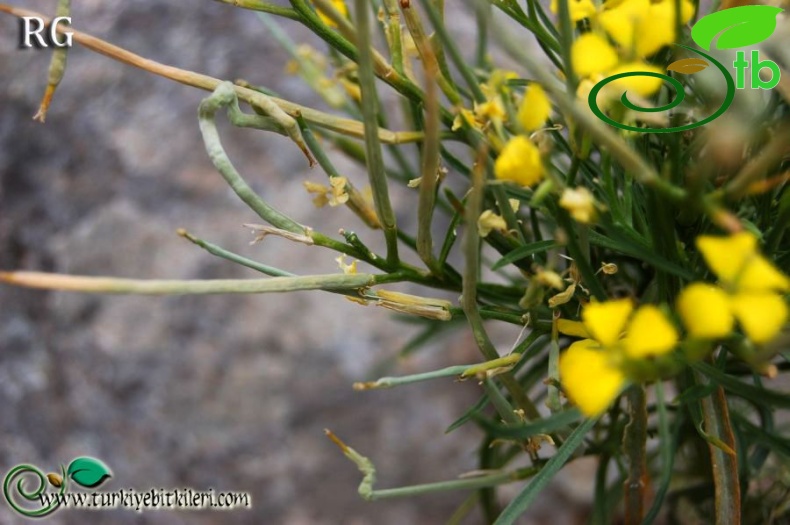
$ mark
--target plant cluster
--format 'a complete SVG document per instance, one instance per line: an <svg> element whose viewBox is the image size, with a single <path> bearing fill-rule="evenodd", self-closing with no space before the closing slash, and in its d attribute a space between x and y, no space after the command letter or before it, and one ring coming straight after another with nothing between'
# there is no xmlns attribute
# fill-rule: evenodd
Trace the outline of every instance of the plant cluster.
<svg viewBox="0 0 790 525"><path fill-rule="evenodd" d="M321 112L244 81L230 82L151 61L79 31L73 40L119 61L209 92L199 109L199 123L208 157L233 190L267 224L250 226L262 237L274 235L339 253L337 274L300 276L233 253L181 229L180 235L214 255L259 271L267 277L253 280L153 281L58 275L20 271L0 273L0 280L17 285L87 292L160 294L259 293L314 289L340 294L361 305L379 305L416 318L425 325L408 350L466 323L480 350L481 362L355 384L358 390L393 387L443 377L478 380L482 397L447 430L477 424L484 432L478 475L394 489L375 488L375 465L329 431L328 435L364 473L359 492L366 500L474 488L450 522L457 523L477 503L490 523L514 524L566 462L587 455L598 459L592 523L651 523L663 514L679 522L768 523L789 515L790 440L783 436L781 411L790 408L790 396L779 387L790 364L788 320L790 249L790 115L787 89L766 92L760 109L734 105L737 116L678 133L641 132L702 121L724 97L725 80L695 75L689 61L668 69L688 41L689 24L703 15L698 2L687 0L553 0L548 10L538 1L495 0L448 5L442 0L290 0L287 6L258 0L220 0L229 6L249 10L292 56L288 73L300 75L333 110ZM223 111L234 125L285 134L327 176L326 183L305 180L306 196L317 206L346 207L354 213L338 237L301 223L254 192L226 154L214 120ZM395 185L408 189L417 218L414 232L399 226L389 193ZM501 322L524 327L513 349L496 349L488 334ZM306 26L322 41L322 48L292 41L276 17ZM459 42L449 29L464 8L477 20L477 33ZM619 130L596 117L587 101L598 83L610 76L619 76L592 97L600 112L631 127ZM367 170L367 181L339 172L332 158L343 154ZM65 68L65 50L55 55L42 117ZM673 113L655 112L680 94L667 87L666 78L681 86L686 103ZM523 489L510 502L499 501L497 486L522 480ZM381 287L402 281L421 286L425 294L409 295ZM362 239L381 232L387 252L375 254ZM415 251L422 264L404 263L402 252ZM0 10L23 17L27 11L0 4Z"/></svg>

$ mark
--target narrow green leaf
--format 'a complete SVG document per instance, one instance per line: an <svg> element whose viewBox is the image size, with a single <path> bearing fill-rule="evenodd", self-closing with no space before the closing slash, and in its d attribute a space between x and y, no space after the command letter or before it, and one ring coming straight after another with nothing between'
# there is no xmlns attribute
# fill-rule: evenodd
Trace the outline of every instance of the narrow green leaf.
<svg viewBox="0 0 790 525"><path fill-rule="evenodd" d="M674 400L674 404L686 404L696 402L705 397L708 397L716 389L717 385L713 384L698 384L690 387L684 391Z"/></svg>
<svg viewBox="0 0 790 525"><path fill-rule="evenodd" d="M445 434L447 434L462 426L477 416L478 413L483 410L488 403L489 399L487 394L485 394L470 408L459 418L455 421L445 430Z"/></svg>
<svg viewBox="0 0 790 525"><path fill-rule="evenodd" d="M782 455L786 458L790 458L790 439L785 439L774 433L768 432L750 422L739 414L733 413L732 415L735 422L741 429L743 433L748 434L750 443L759 443L766 446L776 453Z"/></svg>
<svg viewBox="0 0 790 525"><path fill-rule="evenodd" d="M517 495L503 511L494 525L510 525L516 522L524 513L537 496L546 486L567 461L575 450L581 445L588 431L592 429L598 418L591 418L586 420L573 431L557 452L525 488Z"/></svg>
<svg viewBox="0 0 790 525"><path fill-rule="evenodd" d="M563 411L542 419L522 425L514 425L506 426L493 423L486 419L473 416L481 426L490 434L495 437L511 439L524 439L532 437L539 434L547 434L567 428L571 424L581 418L580 412L576 409L572 409Z"/></svg>
<svg viewBox="0 0 790 525"><path fill-rule="evenodd" d="M544 252L560 245L553 240L544 240L522 246L510 252L498 261L492 266L492 270L497 270L507 265L535 254Z"/></svg>
<svg viewBox="0 0 790 525"><path fill-rule="evenodd" d="M769 389L759 388L748 384L726 374L717 368L703 362L693 364L693 368L709 377L714 382L720 385L733 394L761 405L769 405L781 408L790 408L790 396Z"/></svg>
<svg viewBox="0 0 790 525"><path fill-rule="evenodd" d="M653 266L658 269L687 280L693 280L695 276L692 272L666 259L647 246L632 244L610 238L592 230L589 230L589 243L620 252L631 257L641 260Z"/></svg>

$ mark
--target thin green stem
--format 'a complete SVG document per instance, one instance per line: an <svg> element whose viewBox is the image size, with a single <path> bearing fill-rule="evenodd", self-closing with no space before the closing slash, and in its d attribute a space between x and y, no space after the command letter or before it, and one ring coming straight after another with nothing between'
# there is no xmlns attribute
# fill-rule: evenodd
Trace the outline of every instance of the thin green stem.
<svg viewBox="0 0 790 525"><path fill-rule="evenodd" d="M307 229L271 206L257 195L236 170L226 153L222 145L215 121L216 112L225 107L229 107L229 116L232 110L238 110L238 104L233 85L229 81L219 85L213 94L203 100L199 107L199 124L206 150L214 165L236 194L255 212L263 219L278 228L294 233L304 234Z"/></svg>
<svg viewBox="0 0 790 525"><path fill-rule="evenodd" d="M439 174L440 146L440 121L438 95L434 79L439 72L435 61L430 66L426 63L426 72L425 141L422 147L422 161L421 180L419 190L418 217L418 227L416 244L418 253L427 266L436 276L441 278L443 274L443 268L435 258L433 250L432 228Z"/></svg>
<svg viewBox="0 0 790 525"><path fill-rule="evenodd" d="M472 188L468 196L465 213L465 228L464 243L465 263L462 286L462 307L472 329L475 340L482 354L489 360L496 359L498 354L489 337L483 324L483 318L477 304L477 289L480 267L480 241L477 223L482 209L485 162L487 151L483 149L478 152L477 162L472 172ZM522 409L527 417L531 419L538 419L540 415L536 408L511 373L505 373L498 377L508 390L518 407Z"/></svg>
<svg viewBox="0 0 790 525"><path fill-rule="evenodd" d="M213 0L215 1L250 10L258 11L295 20L299 20L300 18L297 12L293 9L270 3L259 0Z"/></svg>
<svg viewBox="0 0 790 525"><path fill-rule="evenodd" d="M380 142L378 135L375 131L377 127L377 115L379 106L373 69L372 52L370 37L369 1L364 0L355 0L355 13L358 30L359 66L359 80L361 92L361 100L365 129L365 137L368 173L377 213L385 235L387 246L387 262L394 267L399 264L397 229L395 215L390 202L389 193Z"/></svg>
<svg viewBox="0 0 790 525"><path fill-rule="evenodd" d="M482 363L470 365L460 365L448 367L438 370L427 372L396 377L383 377L375 381L355 383L354 390L361 390L384 389L445 377L456 376L464 379L488 372L492 370L504 367L511 367L521 358L520 354L515 353L504 357Z"/></svg>
<svg viewBox="0 0 790 525"><path fill-rule="evenodd" d="M170 280L141 280L105 277L95 277L55 274L39 272L0 272L0 282L20 286L42 289L109 294L170 295L197 294L232 294L275 293L305 290L345 290L364 288L376 284L375 276L368 274L355 274L351 275L339 274L287 277L274 277L266 279Z"/></svg>
<svg viewBox="0 0 790 525"><path fill-rule="evenodd" d="M645 391L643 385L633 385L627 393L630 420L625 429L623 448L628 461L629 468L628 475L624 483L625 516L624 521L625 525L637 525L641 523L644 515L644 507L646 490L649 481L646 458L647 422L647 408Z"/></svg>
<svg viewBox="0 0 790 525"><path fill-rule="evenodd" d="M441 18L440 12L427 0L420 0L434 27L438 36L441 40L444 47L447 51L451 60L458 69L471 92L474 98L478 102L484 102L486 98L480 87L480 84L467 62L463 57L453 38L449 35Z"/></svg>
<svg viewBox="0 0 790 525"><path fill-rule="evenodd" d="M727 399L722 386L716 386L711 395L701 399L702 410L706 434L713 437L728 447L729 451L709 441L708 446L710 454L715 492L715 525L739 525L741 521L741 498L736 449L736 444L730 421Z"/></svg>

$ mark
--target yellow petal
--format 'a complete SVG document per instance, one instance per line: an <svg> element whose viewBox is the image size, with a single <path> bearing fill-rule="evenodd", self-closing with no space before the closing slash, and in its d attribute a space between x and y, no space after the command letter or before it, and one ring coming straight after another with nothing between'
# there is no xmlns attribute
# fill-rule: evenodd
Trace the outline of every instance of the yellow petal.
<svg viewBox="0 0 790 525"><path fill-rule="evenodd" d="M644 75L627 77L615 80L612 84L630 92L633 92L643 97L647 97L656 93L661 88L663 81L659 78ZM609 73L610 76L622 73L633 72L648 72L661 74L665 72L662 69L644 62L638 61L620 65Z"/></svg>
<svg viewBox="0 0 790 525"><path fill-rule="evenodd" d="M714 339L724 337L733 330L734 321L730 305L730 297L719 287L704 283L693 283L686 287L680 294L677 301L677 309L689 334L693 337L708 339Z"/></svg>
<svg viewBox="0 0 790 525"><path fill-rule="evenodd" d="M485 210L480 214L478 221L478 232L481 237L486 237L492 230L505 231L507 230L507 225L503 217L496 214L490 210Z"/></svg>
<svg viewBox="0 0 790 525"><path fill-rule="evenodd" d="M597 19L600 24L612 38L616 42L621 46L629 50L636 45L636 41L641 37L637 28L646 17L650 9L650 0L626 0L621 2L607 2L605 8L599 15Z"/></svg>
<svg viewBox="0 0 790 525"><path fill-rule="evenodd" d="M625 377L619 369L611 365L610 358L605 351L597 349L597 343L590 340L582 340L571 345L561 357L559 366L560 378L564 390L568 396L580 409L583 413L589 416L595 416L605 411L625 385L626 381Z"/></svg>
<svg viewBox="0 0 790 525"><path fill-rule="evenodd" d="M572 22L577 22L585 18L592 17L596 12L595 6L591 0L568 0L568 6L570 17ZM550 5L551 13L558 14L559 9L558 0L551 0Z"/></svg>
<svg viewBox="0 0 790 525"><path fill-rule="evenodd" d="M593 194L586 188L581 186L577 188L566 188L563 192L559 202L560 206L568 211L575 221L585 224L592 222L596 215L595 200Z"/></svg>
<svg viewBox="0 0 790 525"><path fill-rule="evenodd" d="M615 49L602 37L594 33L585 33L575 40L571 50L572 66L577 75L585 77L598 73L603 73L608 71L617 65L618 59Z"/></svg>
<svg viewBox="0 0 790 525"><path fill-rule="evenodd" d="M641 307L636 311L628 328L628 334L625 340L625 351L628 356L636 359L665 354L671 351L676 346L678 339L678 334L676 329L659 308L652 305L646 305Z"/></svg>
<svg viewBox="0 0 790 525"><path fill-rule="evenodd" d="M633 309L632 301L628 299L622 299L598 303L594 302L586 306L582 313L582 318L585 326L592 336L604 346L611 346L617 342Z"/></svg>
<svg viewBox="0 0 790 525"><path fill-rule="evenodd" d="M344 0L330 0L330 2L335 9L342 15L347 18L348 16L348 10ZM333 21L318 8L316 11L319 17L324 24L331 27L336 27L335 21Z"/></svg>
<svg viewBox="0 0 790 525"><path fill-rule="evenodd" d="M759 254L755 254L747 260L744 267L737 278L737 282L736 286L739 291L747 292L790 291L790 279L779 270L769 261Z"/></svg>
<svg viewBox="0 0 790 525"><path fill-rule="evenodd" d="M544 170L538 147L527 138L519 135L511 139L505 146L495 162L495 175L497 179L514 182L523 186L532 186L543 180Z"/></svg>
<svg viewBox="0 0 790 525"><path fill-rule="evenodd" d="M538 84L530 84L526 91L518 113L518 119L525 131L530 132L534 131L540 128L544 125L550 114L551 110L551 103L542 87Z"/></svg>
<svg viewBox="0 0 790 525"><path fill-rule="evenodd" d="M780 295L772 293L755 294L741 293L732 298L731 306L746 335L754 342L760 344L768 342L776 336L788 320L788 306Z"/></svg>
<svg viewBox="0 0 790 525"><path fill-rule="evenodd" d="M756 254L757 240L751 233L742 232L733 235L724 237L718 236L699 236L696 241L697 247L702 254L708 266L726 286L732 285L743 268L746 261Z"/></svg>
<svg viewBox="0 0 790 525"><path fill-rule="evenodd" d="M665 46L672 44L675 40L675 17L674 0L665 0L655 4L651 4L646 14L635 26L636 36L634 44L637 55L641 57L651 56Z"/></svg>
<svg viewBox="0 0 790 525"><path fill-rule="evenodd" d="M584 326L584 324L580 322L563 319L559 319L557 322L558 331L562 334L570 336L589 339L591 336Z"/></svg>

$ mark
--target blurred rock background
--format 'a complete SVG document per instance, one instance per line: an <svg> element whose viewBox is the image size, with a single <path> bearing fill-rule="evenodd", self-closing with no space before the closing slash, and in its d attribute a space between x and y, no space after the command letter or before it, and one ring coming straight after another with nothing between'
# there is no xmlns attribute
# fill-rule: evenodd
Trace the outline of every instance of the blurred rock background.
<svg viewBox="0 0 790 525"><path fill-rule="evenodd" d="M447 436L442 433L480 395L476 384L441 381L381 392L355 393L351 383L375 378L372 369L395 357L416 329L380 309L360 307L336 296L316 292L271 296L151 297L101 297L0 287L0 469L4 473L17 463L31 463L51 472L80 454L102 458L115 475L101 490L160 487L250 491L254 508L230 513L151 511L57 512L48 523L432 524L444 522L468 494L458 493L367 503L356 495L360 474L322 434L327 426L377 464L380 488L448 479L475 468L479 432L471 424ZM49 51L17 49L17 20L0 15L0 268L145 278L251 278L259 275L211 256L174 235L178 226L248 257L301 274L338 272L333 253L272 238L252 247L241 224L257 220L226 186L204 153L195 111L204 93L117 63L75 45L45 126L31 120L45 85ZM298 103L321 105L299 79L283 73L288 58L252 13L206 0L191 2L81 0L73 3L74 26L154 60L228 79L244 78L283 93ZM333 235L339 228L365 230L347 209L314 209L301 183L324 180L323 172L308 169L304 158L286 138L257 131L232 129L222 122L223 139L234 164L259 193L300 221ZM479 359L466 327L385 371L400 375ZM564 473L565 482L539 503L527 523L575 523L570 501L586 501L589 492ZM363 187L366 175L335 154L338 166ZM40 0L11 3L52 14L55 2ZM313 40L297 23L281 22L295 40ZM402 209L411 210L417 194L395 192ZM0 524L22 522L4 504L0 506ZM499 333L503 352L518 334ZM381 247L376 234L364 233L371 245Z"/></svg>

